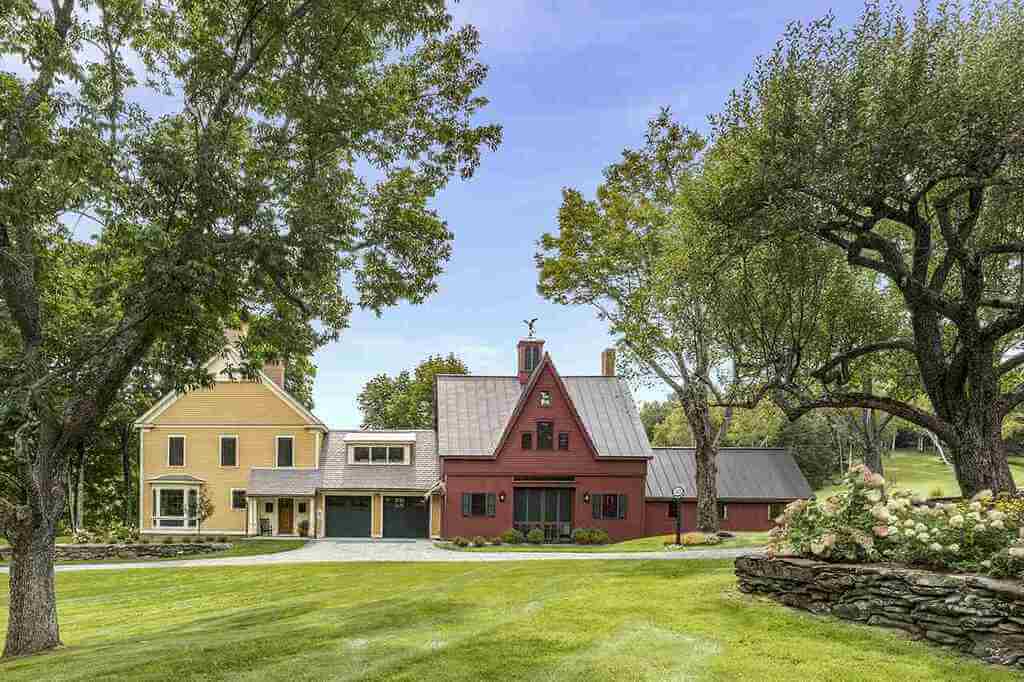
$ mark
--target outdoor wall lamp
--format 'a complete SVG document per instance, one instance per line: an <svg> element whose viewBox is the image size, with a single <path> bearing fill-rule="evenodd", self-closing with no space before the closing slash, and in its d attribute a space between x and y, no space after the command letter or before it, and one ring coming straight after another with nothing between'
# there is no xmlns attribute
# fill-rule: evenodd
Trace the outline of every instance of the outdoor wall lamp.
<svg viewBox="0 0 1024 682"><path fill-rule="evenodd" d="M504 503L506 499L506 494L504 491L500 491L498 495L499 502Z"/></svg>
<svg viewBox="0 0 1024 682"><path fill-rule="evenodd" d="M583 497L583 501L586 505L590 503L590 492L588 491L584 493Z"/></svg>

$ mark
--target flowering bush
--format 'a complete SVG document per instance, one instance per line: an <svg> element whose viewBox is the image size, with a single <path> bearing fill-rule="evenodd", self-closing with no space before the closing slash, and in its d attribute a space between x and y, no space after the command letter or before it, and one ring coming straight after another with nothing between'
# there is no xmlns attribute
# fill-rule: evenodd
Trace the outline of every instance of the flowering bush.
<svg viewBox="0 0 1024 682"><path fill-rule="evenodd" d="M684 546L707 545L714 545L721 543L721 538L714 534L707 534L700 532L686 532L681 537L681 542Z"/></svg>
<svg viewBox="0 0 1024 682"><path fill-rule="evenodd" d="M926 506L908 491L884 491L884 478L863 466L852 468L844 480L844 489L823 500L798 501L788 505L773 531L769 550L773 553L788 553L834 561L858 562L875 561L891 561L946 570L969 571L990 571L996 554L1007 551L1018 537L1019 517L1002 510L987 491L966 502ZM1024 545L1019 550L1024 560Z"/></svg>

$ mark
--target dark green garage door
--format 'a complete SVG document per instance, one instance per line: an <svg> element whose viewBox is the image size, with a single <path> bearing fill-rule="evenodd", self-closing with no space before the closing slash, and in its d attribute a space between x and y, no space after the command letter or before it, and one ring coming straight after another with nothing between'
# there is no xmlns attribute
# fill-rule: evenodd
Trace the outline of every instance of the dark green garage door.
<svg viewBox="0 0 1024 682"><path fill-rule="evenodd" d="M327 505L326 520L326 536L331 537L369 537L371 530L371 510L370 497L338 496L328 496L326 501Z"/></svg>
<svg viewBox="0 0 1024 682"><path fill-rule="evenodd" d="M428 538L429 510L427 500L422 497L385 497L383 501L383 536L395 538Z"/></svg>

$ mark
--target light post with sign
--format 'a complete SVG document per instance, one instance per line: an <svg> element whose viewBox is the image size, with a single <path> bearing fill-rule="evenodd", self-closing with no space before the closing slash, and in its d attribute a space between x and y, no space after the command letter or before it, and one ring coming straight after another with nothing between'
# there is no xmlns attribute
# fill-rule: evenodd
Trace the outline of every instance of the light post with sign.
<svg viewBox="0 0 1024 682"><path fill-rule="evenodd" d="M676 525L676 534L675 543L677 546L681 545L681 523L682 519L681 508L681 500L685 490L679 486L675 486L672 491L675 507Z"/></svg>

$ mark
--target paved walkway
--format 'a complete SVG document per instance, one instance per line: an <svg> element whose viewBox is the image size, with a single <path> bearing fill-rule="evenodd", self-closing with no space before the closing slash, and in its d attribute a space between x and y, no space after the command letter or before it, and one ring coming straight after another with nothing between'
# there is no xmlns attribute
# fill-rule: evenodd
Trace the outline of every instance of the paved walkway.
<svg viewBox="0 0 1024 682"><path fill-rule="evenodd" d="M669 560L730 559L757 552L759 548L693 550L625 553L545 552L461 552L437 548L432 541L425 540L405 542L362 542L319 540L311 542L299 549L271 554L240 557L104 564L73 564L56 566L56 571L113 570L152 568L237 566L334 562L470 562L548 560Z"/></svg>

